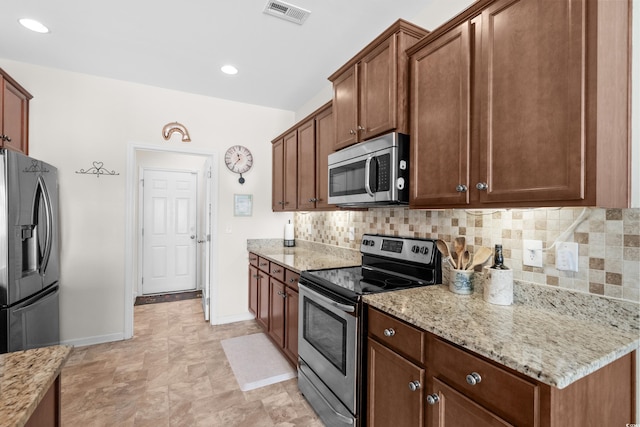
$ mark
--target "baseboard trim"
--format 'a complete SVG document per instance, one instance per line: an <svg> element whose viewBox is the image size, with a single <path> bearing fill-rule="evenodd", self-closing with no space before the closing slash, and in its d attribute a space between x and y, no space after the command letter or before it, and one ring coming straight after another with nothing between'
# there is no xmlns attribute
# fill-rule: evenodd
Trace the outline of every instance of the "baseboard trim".
<svg viewBox="0 0 640 427"><path fill-rule="evenodd" d="M97 336L74 339L61 341L61 345L68 345L76 347L81 347L85 346L105 343L124 340L124 333L115 333L113 334Z"/></svg>
<svg viewBox="0 0 640 427"><path fill-rule="evenodd" d="M212 320L211 324L218 325L238 322L243 321L252 320L256 318L253 314L247 311L247 312L240 314L225 316L217 316Z"/></svg>

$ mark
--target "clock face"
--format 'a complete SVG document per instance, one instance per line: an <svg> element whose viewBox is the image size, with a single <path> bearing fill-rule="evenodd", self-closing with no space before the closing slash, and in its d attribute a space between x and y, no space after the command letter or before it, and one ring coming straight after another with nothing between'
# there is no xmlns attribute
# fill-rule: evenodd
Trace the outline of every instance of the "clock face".
<svg viewBox="0 0 640 427"><path fill-rule="evenodd" d="M242 174L248 171L252 166L253 162L253 158L251 152L245 147L240 145L236 145L231 147L226 151L225 156L225 163L228 168L233 172Z"/></svg>

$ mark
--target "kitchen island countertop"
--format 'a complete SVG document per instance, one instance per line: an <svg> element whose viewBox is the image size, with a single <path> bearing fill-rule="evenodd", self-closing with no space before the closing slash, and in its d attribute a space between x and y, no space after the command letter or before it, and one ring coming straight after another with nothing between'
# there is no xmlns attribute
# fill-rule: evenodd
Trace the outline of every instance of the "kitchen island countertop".
<svg viewBox="0 0 640 427"><path fill-rule="evenodd" d="M0 423L4 426L21 426L25 425L51 386L59 375L71 351L71 347L58 345L22 351L0 354Z"/></svg>
<svg viewBox="0 0 640 427"><path fill-rule="evenodd" d="M628 310L629 325L623 325L613 318L600 321L583 316L557 312L526 304L516 304L509 306L494 305L484 301L482 294L460 295L450 292L446 285L433 286L368 295L363 298L366 303L413 325L546 384L559 388L563 388L638 348L640 338L637 326L637 309Z"/></svg>

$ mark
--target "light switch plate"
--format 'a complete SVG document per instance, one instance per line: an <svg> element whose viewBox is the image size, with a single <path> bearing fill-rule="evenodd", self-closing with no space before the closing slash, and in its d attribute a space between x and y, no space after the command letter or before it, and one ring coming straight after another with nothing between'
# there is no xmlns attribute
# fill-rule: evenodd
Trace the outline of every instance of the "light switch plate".
<svg viewBox="0 0 640 427"><path fill-rule="evenodd" d="M574 242L561 242L556 247L556 267L558 270L578 272L578 243Z"/></svg>
<svg viewBox="0 0 640 427"><path fill-rule="evenodd" d="M543 267L542 241L538 240L523 240L523 265L535 267Z"/></svg>

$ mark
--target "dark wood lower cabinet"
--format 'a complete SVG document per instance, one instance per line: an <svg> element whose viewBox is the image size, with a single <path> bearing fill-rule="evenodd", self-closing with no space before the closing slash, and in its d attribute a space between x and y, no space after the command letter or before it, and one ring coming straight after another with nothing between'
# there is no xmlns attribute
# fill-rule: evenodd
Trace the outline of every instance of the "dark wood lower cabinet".
<svg viewBox="0 0 640 427"><path fill-rule="evenodd" d="M293 365L297 365L298 353L298 292L297 287L299 274L277 263L269 261L250 252L249 278L248 276L249 311L255 315L258 323Z"/></svg>
<svg viewBox="0 0 640 427"><path fill-rule="evenodd" d="M27 427L57 427L61 426L61 380L59 375L58 375L33 413L25 425Z"/></svg>
<svg viewBox="0 0 640 427"><path fill-rule="evenodd" d="M425 369L418 366L391 350L369 338L368 343L368 370L369 392L367 398L367 418L369 425L403 427L422 427L424 423L424 397Z"/></svg>
<svg viewBox="0 0 640 427"><path fill-rule="evenodd" d="M635 381L636 351L624 356L562 389L555 388L480 356L429 333L420 330L424 337L417 336L415 327L368 306L369 329L368 334L367 426L414 426L418 427L503 426L541 427L564 426L623 426L636 423L635 404ZM416 348L422 348L423 357L416 354ZM477 382L466 378L477 375ZM424 346L415 346L415 342L424 342Z"/></svg>

